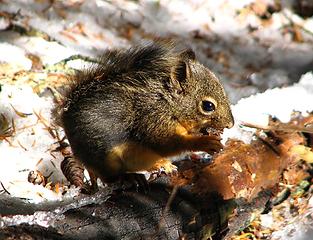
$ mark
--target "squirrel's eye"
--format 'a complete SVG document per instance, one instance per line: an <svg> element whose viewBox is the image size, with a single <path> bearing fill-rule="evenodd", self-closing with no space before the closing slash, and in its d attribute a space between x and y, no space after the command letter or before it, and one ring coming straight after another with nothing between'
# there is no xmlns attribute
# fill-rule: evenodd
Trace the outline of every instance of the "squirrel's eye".
<svg viewBox="0 0 313 240"><path fill-rule="evenodd" d="M210 114L215 111L216 107L216 102L212 99L208 98L210 99L205 99L200 102L200 110L203 114L208 115L206 114Z"/></svg>
<svg viewBox="0 0 313 240"><path fill-rule="evenodd" d="M215 110L215 105L210 101L205 101L207 100L203 101L202 102L202 107L203 111L207 112L211 112Z"/></svg>

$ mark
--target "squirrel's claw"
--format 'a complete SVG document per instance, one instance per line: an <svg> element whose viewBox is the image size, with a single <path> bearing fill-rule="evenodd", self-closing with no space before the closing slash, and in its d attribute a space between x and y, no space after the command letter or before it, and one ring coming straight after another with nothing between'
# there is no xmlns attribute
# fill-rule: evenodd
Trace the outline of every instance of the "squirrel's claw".
<svg viewBox="0 0 313 240"><path fill-rule="evenodd" d="M177 172L177 166L173 165L171 161L167 159L162 158L162 159L156 162L152 168L148 170L148 171L158 175L158 176L164 173L167 175L172 174L170 175L174 174L174 176Z"/></svg>

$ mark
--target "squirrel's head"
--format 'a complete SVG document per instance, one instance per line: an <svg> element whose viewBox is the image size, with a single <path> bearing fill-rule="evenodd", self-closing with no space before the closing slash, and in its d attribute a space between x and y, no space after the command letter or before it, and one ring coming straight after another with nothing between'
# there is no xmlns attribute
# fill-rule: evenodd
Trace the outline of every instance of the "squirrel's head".
<svg viewBox="0 0 313 240"><path fill-rule="evenodd" d="M234 122L230 107L229 101L222 85L215 75L200 63L196 61L194 52L190 49L187 49L180 53L175 63L171 68L169 87L172 97L172 101L173 117L191 133L200 133L209 129L222 130L225 128L230 128L233 126Z"/></svg>

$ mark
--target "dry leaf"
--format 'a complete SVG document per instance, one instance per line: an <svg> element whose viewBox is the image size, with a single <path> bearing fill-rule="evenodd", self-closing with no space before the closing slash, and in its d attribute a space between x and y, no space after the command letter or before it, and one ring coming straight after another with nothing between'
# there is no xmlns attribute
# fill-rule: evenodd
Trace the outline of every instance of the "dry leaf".
<svg viewBox="0 0 313 240"><path fill-rule="evenodd" d="M305 161L309 163L313 163L313 153L311 148L303 145L298 145L294 146L289 150L291 154L295 154L298 158L300 161L300 159Z"/></svg>

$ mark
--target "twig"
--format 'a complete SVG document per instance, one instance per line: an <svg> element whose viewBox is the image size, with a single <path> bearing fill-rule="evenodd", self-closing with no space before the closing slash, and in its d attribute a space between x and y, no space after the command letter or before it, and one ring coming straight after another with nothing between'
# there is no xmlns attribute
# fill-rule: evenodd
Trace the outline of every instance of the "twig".
<svg viewBox="0 0 313 240"><path fill-rule="evenodd" d="M46 130L48 131L52 138L56 139L56 135L53 131L53 130L48 124L46 119L42 116L40 112L38 114L34 109L33 111L34 113L40 122L44 125Z"/></svg>
<svg viewBox="0 0 313 240"><path fill-rule="evenodd" d="M278 205L280 204L288 198L291 194L291 189L288 187L287 187L282 191L272 200L271 204L274 206Z"/></svg>
<svg viewBox="0 0 313 240"><path fill-rule="evenodd" d="M307 29L300 24L294 22L287 14L285 14L287 13L282 11L283 16L289 21L289 25L292 27L295 26L299 27L299 28L308 34L313 35L313 32ZM285 24L282 28L286 27L287 25L288 27L288 23L286 26Z"/></svg>
<svg viewBox="0 0 313 240"><path fill-rule="evenodd" d="M47 87L48 91L50 91L56 103L60 105L62 102L62 101L64 98L56 88L52 87L48 87L50 86Z"/></svg>
<svg viewBox="0 0 313 240"><path fill-rule="evenodd" d="M275 148L270 142L260 136L257 135L257 139L258 139L265 145L271 149L276 155L280 156L280 152L279 149Z"/></svg>
<svg viewBox="0 0 313 240"><path fill-rule="evenodd" d="M24 118L28 116L32 115L32 113L24 113L19 111L10 103L11 106L16 114L20 117Z"/></svg>
<svg viewBox="0 0 313 240"><path fill-rule="evenodd" d="M11 195L9 191L5 188L2 182L0 180L0 183L2 187L2 188L4 191L6 193L10 195Z"/></svg>
<svg viewBox="0 0 313 240"><path fill-rule="evenodd" d="M313 128L311 127L303 127L294 125L286 124L281 123L277 125L272 126L274 125L265 126L254 124L242 122L240 125L245 127L254 128L266 131L275 131L294 132L303 132L313 134Z"/></svg>
<svg viewBox="0 0 313 240"><path fill-rule="evenodd" d="M17 140L18 145L25 151L29 151L28 150L25 146L23 146L19 140Z"/></svg>
<svg viewBox="0 0 313 240"><path fill-rule="evenodd" d="M178 188L178 186L174 186L174 187L168 200L163 212L163 216L168 212L173 201L177 194Z"/></svg>
<svg viewBox="0 0 313 240"><path fill-rule="evenodd" d="M65 65L67 62L75 60L82 60L87 62L96 63L100 63L100 61L96 59L86 56L85 56L78 54L77 55L73 55L58 62L53 65L58 65L60 64Z"/></svg>
<svg viewBox="0 0 313 240"><path fill-rule="evenodd" d="M165 221L165 217L166 213L168 213L170 209L170 207L173 201L177 194L178 188L178 186L174 186L164 209L162 212L162 214L158 227L158 231L164 227Z"/></svg>

